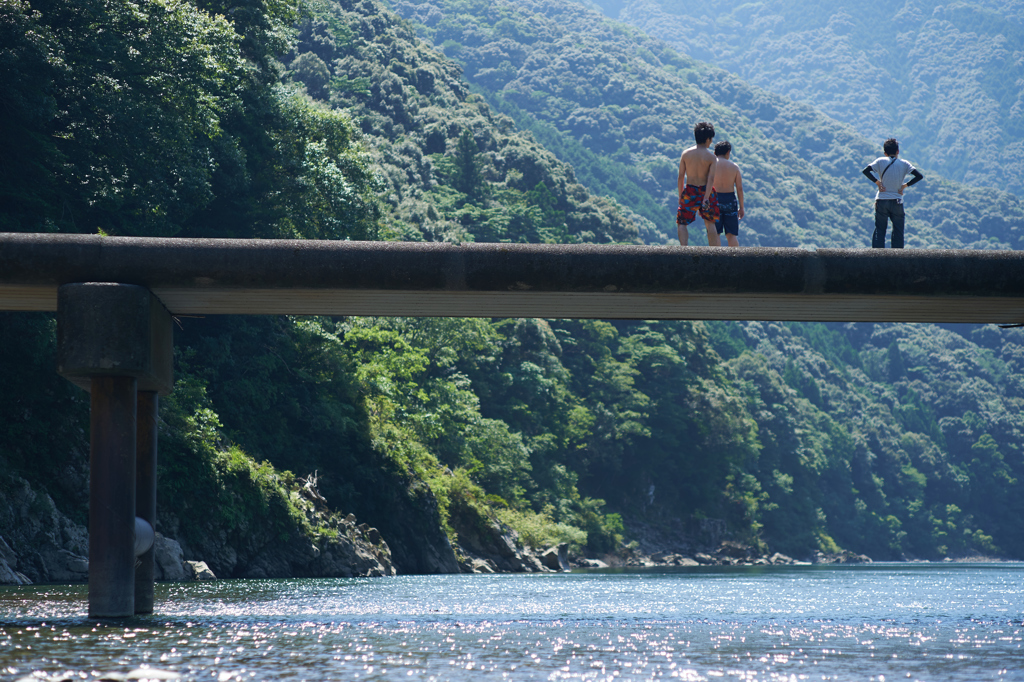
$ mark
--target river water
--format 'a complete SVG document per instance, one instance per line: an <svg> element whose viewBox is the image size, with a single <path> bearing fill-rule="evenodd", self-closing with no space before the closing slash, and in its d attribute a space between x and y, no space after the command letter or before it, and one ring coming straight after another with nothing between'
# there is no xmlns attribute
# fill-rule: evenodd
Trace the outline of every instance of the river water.
<svg viewBox="0 0 1024 682"><path fill-rule="evenodd" d="M0 587L0 680L17 680L33 674L42 679L88 679L145 668L179 673L185 680L637 680L660 679L703 680L1024 680L1024 564L877 564L862 566L731 567L525 575L408 576L370 579L246 580L157 585L157 615L104 623L86 618L85 586Z"/></svg>

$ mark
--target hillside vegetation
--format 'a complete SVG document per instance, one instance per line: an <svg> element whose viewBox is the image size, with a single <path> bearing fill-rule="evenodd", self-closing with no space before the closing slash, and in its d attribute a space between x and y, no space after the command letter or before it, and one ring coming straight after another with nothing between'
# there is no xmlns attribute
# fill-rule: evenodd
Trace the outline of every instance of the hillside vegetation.
<svg viewBox="0 0 1024 682"><path fill-rule="evenodd" d="M770 545L802 553L835 537L844 546L878 556L934 556L1020 546L1021 535L1003 514L1008 498L992 507L992 490L1016 490L1023 462L1018 448L1016 357L1020 338L1009 332L939 331L930 326L886 325L705 325L732 375L730 386L746 398L746 412L732 410L757 424L758 432L726 491L740 527L761 528ZM875 146L846 126L809 107L759 89L717 69L676 54L663 44L569 2L458 2L396 3L395 8L419 24L421 33L464 65L468 79L488 100L580 169L580 176L641 210L665 204L670 218L677 156L695 119L710 118L733 141L747 177L748 208L765 203L760 224L756 207L744 224L745 243L857 246L870 218L871 187L859 177L860 157L874 158ZM1003 238L1016 245L1024 220L1018 200L1002 193L1002 205L979 221L947 202L949 184L933 174L911 206L920 246L990 247ZM665 394L644 391L651 407L650 435L597 475L582 472L583 489L637 513L660 471L642 462L663 447L666 454L651 461L686 461L677 423L658 414L673 403ZM665 507L683 518L708 513L689 504L699 496L672 486ZM972 474L985 444L999 443L991 451L1002 473ZM888 373L888 357L914 357L910 372ZM665 334L661 325L618 325L632 334ZM620 471L628 460L633 483L627 494ZM661 218L660 235L672 235ZM631 200L640 191L647 193L643 201ZM990 532L1003 539L989 545Z"/></svg>
<svg viewBox="0 0 1024 682"><path fill-rule="evenodd" d="M1024 554L1019 518L1024 458L1020 449L1021 336L993 329L681 322L250 317L182 320L176 335L176 390L161 409L160 524L196 558L231 555L226 575L253 575L253 528L262 543L298 536L322 544L339 526L302 511L300 481L313 473L326 503L380 529L401 572L456 571L478 535L500 521L535 548L566 541L576 551L597 554L621 549L630 521L683 531L689 551L711 540L702 529L720 523L733 538L800 556L843 547L881 558ZM277 3L164 2L42 3L3 0L0 26L11 38L0 62L19 106L2 110L32 153L6 157L2 229L156 235L298 238L656 243L670 239L676 158L694 119L712 118L735 143L752 187L744 243L851 246L865 242L869 192L853 181L871 145L846 125L683 56L630 28L569 3L480 3L396 5L415 25L374 0L322 1L297 12ZM4 314L0 377L23 390L3 393L0 473L48 490L71 518L84 519L86 397L54 374L52 316ZM981 222L943 192L944 180L930 176L912 206L911 245L1017 246L1022 209L1009 194ZM170 63L192 57L205 71L167 85ZM816 126L819 138L783 143L796 121ZM39 70L36 78L15 77L26 63Z"/></svg>
<svg viewBox="0 0 1024 682"><path fill-rule="evenodd" d="M844 2L823 4L808 1L772 0L754 3L726 0L709 11L701 5L675 0L595 0L609 15L659 38L683 54L716 65L760 87L810 105L837 120L845 122L876 144L893 135L900 139L906 156L922 168L968 186L995 188L1020 196L1024 193L1024 95L1020 84L1024 74L1024 6L1021 2L912 0L893 4Z"/></svg>
<svg viewBox="0 0 1024 682"><path fill-rule="evenodd" d="M489 2L482 0L397 0L396 10L420 24L422 34L447 54L463 63L468 80L484 92L496 108L510 115L578 169L585 184L601 187L658 224L660 241L674 241L675 187L679 155L691 142L694 122L708 119L716 125L717 140L730 140L744 173L747 213L739 240L743 245L860 247L869 245L874 192L859 171L880 154L880 141L867 139L853 129L809 106L751 84L730 73L673 51L667 44L568 0L524 0ZM959 187L924 166L928 181L908 192L908 247L1021 248L1024 208L1015 196L997 191L986 192L986 202L964 203ZM690 235L699 243L702 226Z"/></svg>

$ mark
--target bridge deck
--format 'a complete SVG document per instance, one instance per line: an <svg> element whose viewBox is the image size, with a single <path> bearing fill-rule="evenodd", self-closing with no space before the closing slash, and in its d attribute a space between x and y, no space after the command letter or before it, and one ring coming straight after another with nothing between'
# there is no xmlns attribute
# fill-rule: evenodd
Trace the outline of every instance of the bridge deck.
<svg viewBox="0 0 1024 682"><path fill-rule="evenodd" d="M154 292L174 315L245 314L448 316L593 318L1024 323L1024 252L914 250L661 247L602 245L465 244L265 240L160 239L0 233L0 311L56 310L57 286L75 282L116 282L144 285Z"/></svg>

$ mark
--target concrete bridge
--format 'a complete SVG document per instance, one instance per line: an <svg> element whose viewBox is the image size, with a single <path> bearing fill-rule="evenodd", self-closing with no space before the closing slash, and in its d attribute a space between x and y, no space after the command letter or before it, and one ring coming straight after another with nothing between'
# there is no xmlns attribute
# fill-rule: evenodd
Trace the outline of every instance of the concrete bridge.
<svg viewBox="0 0 1024 682"><path fill-rule="evenodd" d="M0 234L0 310L56 310L60 285L84 282L116 282L146 287L174 315L243 314L446 316L660 319L690 319L1024 323L1024 252L916 250L749 248L734 249L596 245L465 244L272 240L145 239L75 235Z"/></svg>
<svg viewBox="0 0 1024 682"><path fill-rule="evenodd" d="M874 250L676 247L585 245L462 244L265 240L149 239L72 235L0 234L0 311L56 311L59 373L91 393L89 612L92 617L114 617L153 612L153 551L135 540L151 531L156 517L156 427L158 395L170 393L173 383L172 315L250 314L585 318L1024 323L1024 252L925 250Z"/></svg>

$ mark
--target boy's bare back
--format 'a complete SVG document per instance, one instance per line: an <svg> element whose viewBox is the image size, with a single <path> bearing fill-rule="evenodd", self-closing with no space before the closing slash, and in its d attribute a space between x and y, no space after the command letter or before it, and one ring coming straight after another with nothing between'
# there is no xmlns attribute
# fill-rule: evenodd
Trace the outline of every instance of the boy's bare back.
<svg viewBox="0 0 1024 682"><path fill-rule="evenodd" d="M709 176L714 177L712 169L716 162L716 158L713 152L709 150L707 146L694 146L687 149L682 153L679 164L678 183L678 191L681 196L687 183L699 187L707 184Z"/></svg>
<svg viewBox="0 0 1024 682"><path fill-rule="evenodd" d="M719 193L728 193L736 191L737 181L741 175L738 165L730 160L724 158L718 157L713 184L714 190Z"/></svg>

